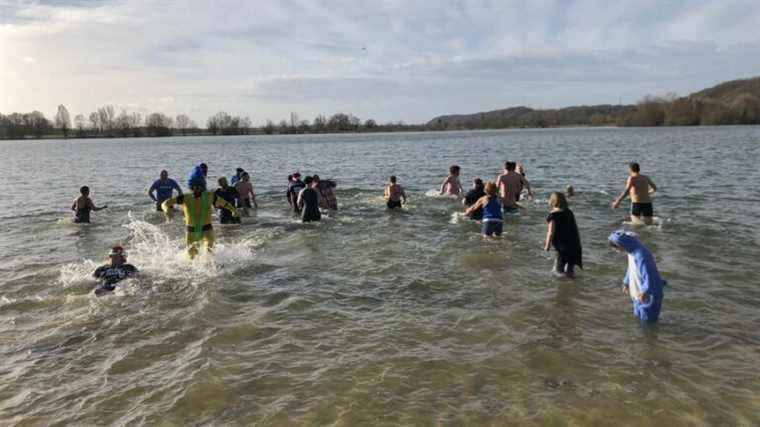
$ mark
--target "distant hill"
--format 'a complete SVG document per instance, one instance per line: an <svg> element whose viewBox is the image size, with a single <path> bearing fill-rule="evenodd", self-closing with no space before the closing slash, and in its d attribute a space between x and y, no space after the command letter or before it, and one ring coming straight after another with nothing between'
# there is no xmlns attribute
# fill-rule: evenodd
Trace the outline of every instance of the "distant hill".
<svg viewBox="0 0 760 427"><path fill-rule="evenodd" d="M469 114L447 115L436 117L426 124L427 129L438 130L518 128L527 127L594 126L614 125L625 126L659 126L745 124L760 124L760 77L729 81L684 97L679 97L672 94L661 97L645 96L637 105L610 105L576 106L557 109L533 109L523 106Z"/></svg>
<svg viewBox="0 0 760 427"><path fill-rule="evenodd" d="M632 110L635 106L627 105L596 105L594 106L578 106L556 109L537 110L522 106L471 114L449 115L437 117L427 123L427 128L452 130L459 129L491 129L521 127L547 127L615 124L618 119Z"/></svg>
<svg viewBox="0 0 760 427"><path fill-rule="evenodd" d="M754 77L754 78L735 80L722 83L710 88L689 95L689 98L696 99L709 99L722 102L730 103L740 97L749 95L750 96L760 97L760 77Z"/></svg>

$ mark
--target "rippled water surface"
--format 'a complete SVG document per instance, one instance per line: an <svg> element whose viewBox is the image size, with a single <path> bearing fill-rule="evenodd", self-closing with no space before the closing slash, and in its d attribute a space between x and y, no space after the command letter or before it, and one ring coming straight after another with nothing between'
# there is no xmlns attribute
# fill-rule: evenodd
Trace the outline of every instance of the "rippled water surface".
<svg viewBox="0 0 760 427"><path fill-rule="evenodd" d="M758 279L760 127L727 127L678 129L596 129L371 135L0 142L3 203L0 225L0 424L122 424L397 425L566 424L759 425L760 419L760 283ZM218 251L193 263L184 258L181 223L166 223L155 212L145 192L162 167L178 179L201 160L210 165L210 177L229 175L240 165L251 172L261 207L243 226L217 227ZM625 182L627 162L636 159L660 187L654 202L660 225L639 230L669 283L660 324L647 330L639 327L619 287L627 261L607 249L605 236L621 225L625 209L612 211L609 204ZM439 184L450 164L460 163L465 184L474 176L493 178L506 158L524 162L537 196L522 216L507 219L502 240L483 242L476 225L456 219L457 202L425 195ZM586 270L574 282L555 278L550 273L553 253L542 252L548 194L571 183L580 193L571 203L582 233ZM313 226L303 226L290 215L284 198L285 176L295 169L338 180L339 214ZM113 244L123 242L142 275L110 296L96 299L90 274ZM110 205L87 226L73 225L68 208L81 185L90 185L95 203ZM405 212L387 213L381 195L389 174L396 174L412 198Z"/></svg>

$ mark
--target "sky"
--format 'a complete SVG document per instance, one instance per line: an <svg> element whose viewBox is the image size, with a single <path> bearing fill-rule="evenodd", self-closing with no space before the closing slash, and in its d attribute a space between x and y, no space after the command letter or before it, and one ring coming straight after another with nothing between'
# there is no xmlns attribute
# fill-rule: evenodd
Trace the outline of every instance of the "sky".
<svg viewBox="0 0 760 427"><path fill-rule="evenodd" d="M609 1L571 0L499 1L403 0L345 1L321 0L212 0L57 0L35 1L0 0L0 113L40 111L52 118L59 104L65 104L73 117L105 105L145 113L187 114L202 126L218 110L249 117L257 124L284 119L294 112L304 119L341 112L385 122L421 123L441 114L471 113L521 105L537 108L600 104L634 103L643 96L674 92L682 96L727 80L760 75L760 3L756 0L625 0Z"/></svg>

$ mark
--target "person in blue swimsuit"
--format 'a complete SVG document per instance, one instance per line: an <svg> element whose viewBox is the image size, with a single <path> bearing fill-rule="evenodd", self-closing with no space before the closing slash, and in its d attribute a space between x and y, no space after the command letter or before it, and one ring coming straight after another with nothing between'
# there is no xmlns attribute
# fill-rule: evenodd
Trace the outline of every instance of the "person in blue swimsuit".
<svg viewBox="0 0 760 427"><path fill-rule="evenodd" d="M485 196L482 197L475 203L466 210L465 215L471 215L478 210L482 208L482 232L485 237L500 236L503 231L503 220L502 205L497 193L497 185L493 182L488 182L484 188Z"/></svg>
<svg viewBox="0 0 760 427"><path fill-rule="evenodd" d="M163 211L161 206L164 201L173 197L173 192L176 190L179 196L183 194L179 184L174 180L169 178L168 173L165 169L160 172L160 178L153 183L148 192L148 194L152 200L156 203L156 211Z"/></svg>

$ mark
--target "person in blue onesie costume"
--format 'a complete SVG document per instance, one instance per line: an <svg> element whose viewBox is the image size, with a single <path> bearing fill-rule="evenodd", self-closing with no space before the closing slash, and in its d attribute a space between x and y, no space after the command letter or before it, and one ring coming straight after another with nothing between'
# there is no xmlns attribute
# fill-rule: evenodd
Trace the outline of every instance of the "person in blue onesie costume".
<svg viewBox="0 0 760 427"><path fill-rule="evenodd" d="M660 276L653 255L640 241L635 233L619 230L612 233L608 238L611 247L617 251L626 253L628 257L628 267L623 283L623 291L630 296L633 304L633 314L643 322L652 323L658 321L663 297L663 287L667 284Z"/></svg>

